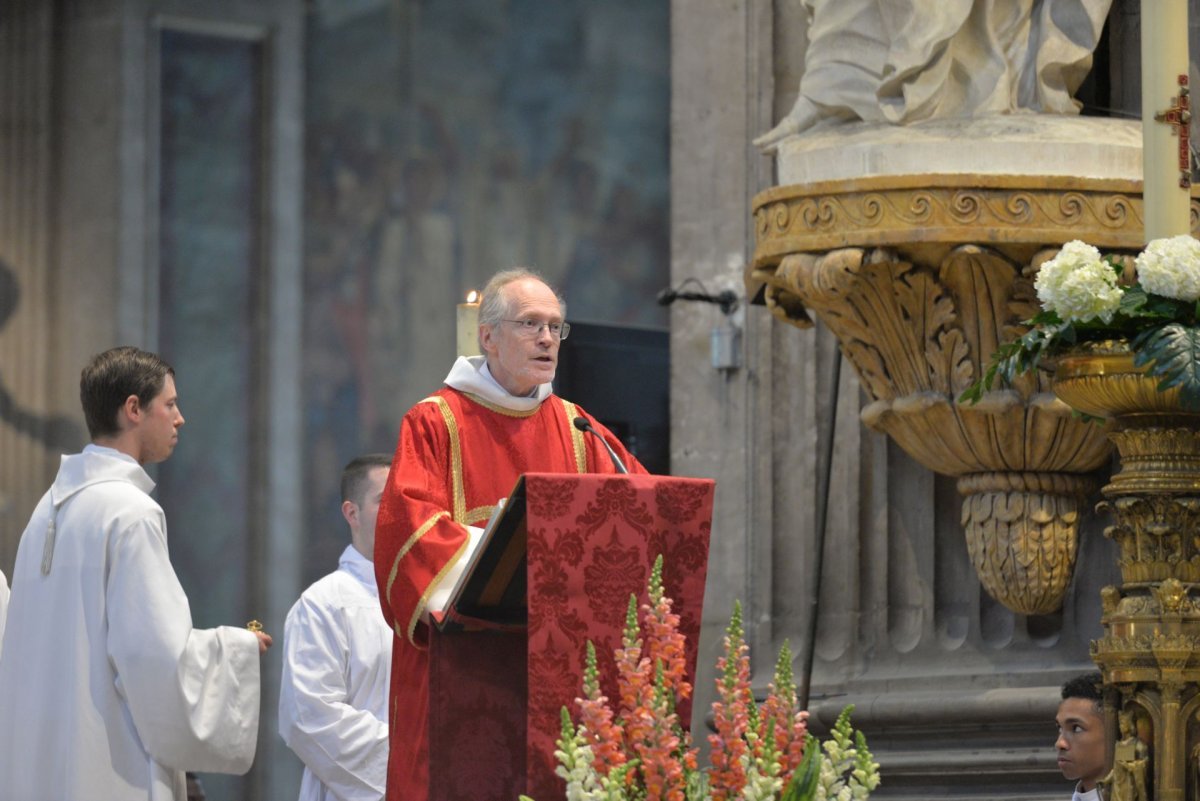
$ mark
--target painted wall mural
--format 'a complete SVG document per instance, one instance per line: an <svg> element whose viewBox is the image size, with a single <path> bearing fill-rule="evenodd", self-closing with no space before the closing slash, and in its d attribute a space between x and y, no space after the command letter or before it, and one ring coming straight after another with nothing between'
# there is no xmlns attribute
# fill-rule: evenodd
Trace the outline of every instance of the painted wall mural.
<svg viewBox="0 0 1200 801"><path fill-rule="evenodd" d="M331 568L346 540L338 511L337 478L342 465L361 451L392 451L403 411L439 385L454 357L454 303L498 269L515 265L534 266L564 291L570 320L665 328L666 315L653 298L668 281L669 4L664 0L561 1L511 0L361 0L353 3L317 2L309 18L308 39L305 294L306 410L310 536L304 577L311 580Z"/></svg>

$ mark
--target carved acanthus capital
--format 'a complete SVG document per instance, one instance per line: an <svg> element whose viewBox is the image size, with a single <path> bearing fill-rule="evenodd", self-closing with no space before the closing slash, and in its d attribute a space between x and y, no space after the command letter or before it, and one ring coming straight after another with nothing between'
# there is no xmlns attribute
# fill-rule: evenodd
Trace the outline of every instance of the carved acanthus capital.
<svg viewBox="0 0 1200 801"><path fill-rule="evenodd" d="M1116 522L1105 529L1105 535L1117 543L1120 550L1118 561L1125 584L1172 580L1188 583L1200 582L1200 538L1196 533L1200 528L1200 496L1150 495L1120 495L1103 505L1114 514Z"/></svg>
<svg viewBox="0 0 1200 801"><path fill-rule="evenodd" d="M795 254L784 258L772 280L805 303L839 338L845 356L855 368L871 401L861 414L866 425L890 434L912 457L936 471L956 476L993 471L1087 472L1104 463L1111 448L1100 429L1080 424L1048 390L1048 381L1041 376L1025 375L1011 389L987 393L979 405L960 406L955 399L979 376L983 365L1002 342L1023 332L1019 323L1036 313L1036 298L1021 265L988 248L965 244L950 251L936 264L922 264L904 259L894 250L849 248L822 254Z"/></svg>

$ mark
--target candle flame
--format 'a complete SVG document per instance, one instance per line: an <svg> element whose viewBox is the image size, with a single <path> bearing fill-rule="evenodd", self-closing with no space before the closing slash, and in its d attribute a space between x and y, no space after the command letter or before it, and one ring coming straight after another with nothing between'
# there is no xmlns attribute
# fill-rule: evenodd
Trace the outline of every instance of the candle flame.
<svg viewBox="0 0 1200 801"><path fill-rule="evenodd" d="M479 294L480 293L473 289L468 291L466 297L466 303L477 303L479 299Z"/></svg>

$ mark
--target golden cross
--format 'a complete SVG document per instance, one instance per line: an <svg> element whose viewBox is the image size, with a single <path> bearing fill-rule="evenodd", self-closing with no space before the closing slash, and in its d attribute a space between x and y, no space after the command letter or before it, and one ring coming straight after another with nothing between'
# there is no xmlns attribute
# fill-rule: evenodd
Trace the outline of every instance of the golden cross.
<svg viewBox="0 0 1200 801"><path fill-rule="evenodd" d="M1187 74L1179 74L1178 79L1179 90L1177 96L1173 98L1171 106L1165 111L1156 113L1154 119L1172 126L1172 133L1178 137L1178 166L1180 173L1179 186L1186 189L1191 185L1190 147L1190 104L1188 78Z"/></svg>

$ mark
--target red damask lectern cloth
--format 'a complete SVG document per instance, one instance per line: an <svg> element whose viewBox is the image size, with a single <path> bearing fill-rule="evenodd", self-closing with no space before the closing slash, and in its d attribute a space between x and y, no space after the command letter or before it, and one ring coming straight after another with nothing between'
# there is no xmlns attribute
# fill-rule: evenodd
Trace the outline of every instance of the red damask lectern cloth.
<svg viewBox="0 0 1200 801"><path fill-rule="evenodd" d="M539 801L553 801L563 796L564 782L555 776L554 743L561 733L560 708L565 705L575 714L574 700L580 693L587 640L595 642L605 695L617 698L613 650L620 645L627 605L631 593L644 603L648 578L656 556L664 556L664 584L687 640L688 678L693 684L705 582L714 486L712 480L651 476L526 474L526 508L528 629L519 633L487 632L435 633L431 639L430 715L431 727L430 801L505 799L512 801L523 791ZM678 709L685 726L690 720L690 702Z"/></svg>

